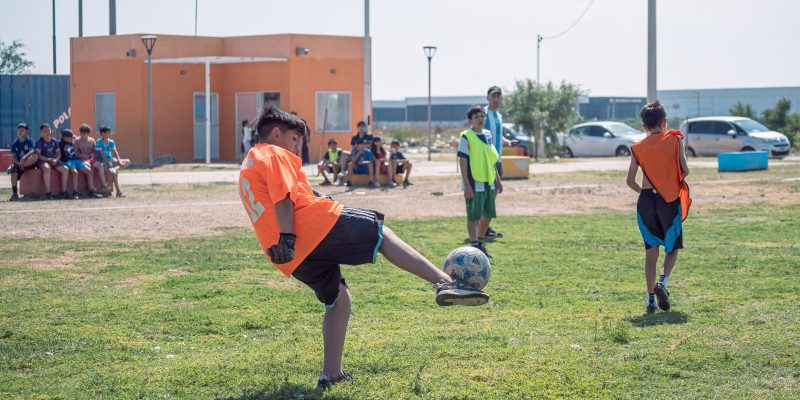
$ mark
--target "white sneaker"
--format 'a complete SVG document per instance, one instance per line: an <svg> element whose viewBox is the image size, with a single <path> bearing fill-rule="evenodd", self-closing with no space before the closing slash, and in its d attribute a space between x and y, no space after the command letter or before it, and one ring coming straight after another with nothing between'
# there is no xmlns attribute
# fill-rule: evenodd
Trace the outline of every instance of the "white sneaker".
<svg viewBox="0 0 800 400"><path fill-rule="evenodd" d="M396 182L392 181L389 183L389 187L394 188L398 186L398 184Z"/></svg>
<svg viewBox="0 0 800 400"><path fill-rule="evenodd" d="M343 180L341 179L339 180L333 185L338 186L343 186Z"/></svg>

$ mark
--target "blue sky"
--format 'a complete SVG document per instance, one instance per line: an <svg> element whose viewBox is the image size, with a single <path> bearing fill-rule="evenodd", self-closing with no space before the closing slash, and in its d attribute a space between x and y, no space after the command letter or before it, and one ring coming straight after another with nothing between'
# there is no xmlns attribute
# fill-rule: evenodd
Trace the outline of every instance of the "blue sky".
<svg viewBox="0 0 800 400"><path fill-rule="evenodd" d="M433 96L480 95L493 83L510 89L517 79L536 77L536 34L554 35L571 25L591 0L371 0L371 34L373 38L373 99L394 99L427 95L427 68L422 46L430 44L440 47L433 61ZM658 89L711 88L777 86L800 86L800 54L796 41L800 36L800 26L795 20L800 13L800 0L658 0ZM540 79L576 83L593 95L646 95L646 0L595 0L581 22L566 35L542 43ZM198 35L229 36L286 33L363 35L363 0L199 0ZM0 40L7 43L18 38L26 44L28 56L36 63L33 73L52 73L51 0L0 0ZM117 33L194 34L194 0L117 0ZM78 36L77 0L56 0L58 73L69 73L69 36ZM84 0L84 36L108 34L108 0Z"/></svg>

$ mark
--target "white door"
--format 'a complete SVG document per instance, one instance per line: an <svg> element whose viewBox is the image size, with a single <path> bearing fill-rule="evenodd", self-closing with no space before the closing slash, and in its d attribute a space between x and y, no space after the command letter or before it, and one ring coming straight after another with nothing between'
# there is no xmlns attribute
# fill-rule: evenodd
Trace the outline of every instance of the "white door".
<svg viewBox="0 0 800 400"><path fill-rule="evenodd" d="M194 160L206 160L206 116L205 93L195 93L193 101L194 115ZM218 104L218 93L211 93L211 99L210 103L211 113L211 160L219 160L219 137Z"/></svg>

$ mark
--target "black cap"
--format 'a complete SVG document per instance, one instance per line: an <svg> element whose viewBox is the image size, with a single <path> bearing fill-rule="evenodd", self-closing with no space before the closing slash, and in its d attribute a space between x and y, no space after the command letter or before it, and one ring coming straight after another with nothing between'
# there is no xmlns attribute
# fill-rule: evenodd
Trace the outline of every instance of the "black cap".
<svg viewBox="0 0 800 400"><path fill-rule="evenodd" d="M24 123L19 123L17 126L17 128L23 128L27 130L29 130L29 128L27 124L23 122Z"/></svg>
<svg viewBox="0 0 800 400"><path fill-rule="evenodd" d="M337 143L336 139L332 138L330 140L329 138L328 145L333 144L337 144Z"/></svg>
<svg viewBox="0 0 800 400"><path fill-rule="evenodd" d="M63 137L74 137L74 135L71 129L65 129L61 131L62 138Z"/></svg>
<svg viewBox="0 0 800 400"><path fill-rule="evenodd" d="M496 86L492 86L488 89L487 94L488 95L492 95L493 93L497 93L502 94L502 91L500 87Z"/></svg>

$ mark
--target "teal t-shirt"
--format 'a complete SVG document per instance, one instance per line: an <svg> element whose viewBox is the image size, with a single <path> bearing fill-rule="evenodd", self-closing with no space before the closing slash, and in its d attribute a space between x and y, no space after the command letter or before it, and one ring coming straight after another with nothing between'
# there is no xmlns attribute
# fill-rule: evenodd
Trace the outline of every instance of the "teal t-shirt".
<svg viewBox="0 0 800 400"><path fill-rule="evenodd" d="M102 160L100 153L104 154L107 160L112 160L112 152L115 148L115 143L113 139L109 139L107 144L101 139L96 142L96 146L98 154L97 157L98 160Z"/></svg>

